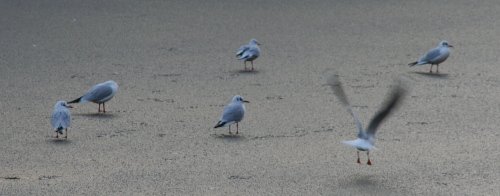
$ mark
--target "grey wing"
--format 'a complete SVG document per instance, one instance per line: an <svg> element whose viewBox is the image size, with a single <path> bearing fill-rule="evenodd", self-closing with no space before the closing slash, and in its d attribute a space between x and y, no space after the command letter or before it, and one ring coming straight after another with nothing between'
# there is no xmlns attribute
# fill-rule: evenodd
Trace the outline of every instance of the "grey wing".
<svg viewBox="0 0 500 196"><path fill-rule="evenodd" d="M338 78L338 75L333 75L327 79L328 86L329 85L330 85L334 93L339 99L342 105L347 106L345 107L350 107L350 105L348 101L342 86L342 84Z"/></svg>
<svg viewBox="0 0 500 196"><path fill-rule="evenodd" d="M390 112L396 108L398 104L401 100L405 93L405 89L398 85L393 91L389 99L384 105L382 109L375 115L368 126L368 129L366 130L367 134L375 134L378 127L383 121L390 113Z"/></svg>
<svg viewBox="0 0 500 196"><path fill-rule="evenodd" d="M249 45L244 45L240 47L238 51L236 56L242 56L244 52L248 50L250 47Z"/></svg>
<svg viewBox="0 0 500 196"><path fill-rule="evenodd" d="M51 123L54 127L56 129L62 126L64 128L71 126L71 116L69 110L62 110L58 111L54 111L52 115L51 122Z"/></svg>
<svg viewBox="0 0 500 196"><path fill-rule="evenodd" d="M439 48L435 48L431 50L425 55L419 59L419 63L431 63L437 58L441 55L440 49Z"/></svg>
<svg viewBox="0 0 500 196"><path fill-rule="evenodd" d="M225 122L229 122L233 121L238 122L242 120L244 116L244 107L243 109L242 105L235 105L231 104L227 106L226 107L223 112L223 114L221 118L221 121Z"/></svg>
<svg viewBox="0 0 500 196"><path fill-rule="evenodd" d="M105 85L99 85L95 86L86 94L82 97L82 99L94 102L101 102L109 100L113 95L113 90L111 86Z"/></svg>
<svg viewBox="0 0 500 196"><path fill-rule="evenodd" d="M349 113L350 112L354 119L357 127L358 129L358 137L362 138L360 137L364 136L364 131L362 127L361 123L358 118L350 106L348 109Z"/></svg>
<svg viewBox="0 0 500 196"><path fill-rule="evenodd" d="M354 119L359 132L361 134L363 131L361 123L356 115L353 110L351 106L348 101L344 91L341 83L337 75L334 75L330 77L327 82L331 87L334 93L339 99L343 106L347 108L348 112L350 112Z"/></svg>
<svg viewBox="0 0 500 196"><path fill-rule="evenodd" d="M253 59L257 58L260 54L260 49L256 46L252 46L242 55L249 59Z"/></svg>

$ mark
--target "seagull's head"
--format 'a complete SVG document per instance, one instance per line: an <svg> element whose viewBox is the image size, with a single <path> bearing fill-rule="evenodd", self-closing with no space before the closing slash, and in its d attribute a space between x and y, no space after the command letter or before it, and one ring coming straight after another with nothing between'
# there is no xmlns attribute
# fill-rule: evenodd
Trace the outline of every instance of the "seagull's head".
<svg viewBox="0 0 500 196"><path fill-rule="evenodd" d="M260 43L257 43L259 42L255 39L253 39L250 41L250 45L260 45Z"/></svg>
<svg viewBox="0 0 500 196"><path fill-rule="evenodd" d="M232 102L235 103L250 103L250 102L243 99L244 98L238 95L237 95L233 98Z"/></svg>
<svg viewBox="0 0 500 196"><path fill-rule="evenodd" d="M68 103L64 101L60 101L56 103L55 108L73 108L73 107L67 104Z"/></svg>
<svg viewBox="0 0 500 196"><path fill-rule="evenodd" d="M450 47L452 48L454 47L450 44L449 43L448 41L442 41L440 44L440 46L446 47Z"/></svg>

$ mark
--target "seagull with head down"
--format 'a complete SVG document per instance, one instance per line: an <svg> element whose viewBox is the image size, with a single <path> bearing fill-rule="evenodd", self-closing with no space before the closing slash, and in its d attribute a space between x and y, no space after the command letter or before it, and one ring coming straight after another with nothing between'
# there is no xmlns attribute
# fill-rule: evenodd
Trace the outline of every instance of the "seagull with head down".
<svg viewBox="0 0 500 196"><path fill-rule="evenodd" d="M110 80L106 82L98 84L91 88L86 94L81 97L67 103L78 103L93 102L99 104L98 113L102 111L104 113L106 112L105 107L105 102L109 101L114 96L117 91L119 85L115 82ZM101 103L103 108L101 111Z"/></svg>

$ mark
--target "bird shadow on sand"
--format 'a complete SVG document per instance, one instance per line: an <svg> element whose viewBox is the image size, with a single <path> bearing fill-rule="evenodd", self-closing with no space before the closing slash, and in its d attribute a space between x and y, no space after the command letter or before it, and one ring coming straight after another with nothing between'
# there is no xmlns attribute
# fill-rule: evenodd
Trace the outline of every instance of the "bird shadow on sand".
<svg viewBox="0 0 500 196"><path fill-rule="evenodd" d="M437 73L423 72L409 72L411 73L421 75L428 77L440 79L446 79L448 76L448 74Z"/></svg>
<svg viewBox="0 0 500 196"><path fill-rule="evenodd" d="M95 118L114 118L118 117L114 114L110 113L78 113L76 114L71 114L74 116L81 116Z"/></svg>
<svg viewBox="0 0 500 196"><path fill-rule="evenodd" d="M53 136L51 136L51 137L47 139L47 142L57 145L67 145L71 144L71 140L69 140L65 138L56 138Z"/></svg>
<svg viewBox="0 0 500 196"><path fill-rule="evenodd" d="M353 188L368 187L375 187L380 186L377 184L379 184L376 178L372 175L363 175L355 174L357 175L352 175L344 179L340 180L340 184L345 187L348 186Z"/></svg>
<svg viewBox="0 0 500 196"><path fill-rule="evenodd" d="M252 70L250 69L244 70L245 69L236 71L237 73L244 74L256 74L261 73L257 70Z"/></svg>
<svg viewBox="0 0 500 196"><path fill-rule="evenodd" d="M358 186L366 187L367 186L376 186L377 184L377 182L373 175L354 175L356 176L351 176L350 180L351 184Z"/></svg>
<svg viewBox="0 0 500 196"><path fill-rule="evenodd" d="M355 190L360 191L361 195L393 195L390 193L394 193L393 187L387 186L388 180L380 179L375 175L354 174L346 177L347 178L339 179L339 184L343 189L350 190ZM398 190L401 192L406 192L403 190Z"/></svg>
<svg viewBox="0 0 500 196"><path fill-rule="evenodd" d="M235 141L241 141L246 139L243 135L239 134L211 134L211 137L214 137L220 139Z"/></svg>

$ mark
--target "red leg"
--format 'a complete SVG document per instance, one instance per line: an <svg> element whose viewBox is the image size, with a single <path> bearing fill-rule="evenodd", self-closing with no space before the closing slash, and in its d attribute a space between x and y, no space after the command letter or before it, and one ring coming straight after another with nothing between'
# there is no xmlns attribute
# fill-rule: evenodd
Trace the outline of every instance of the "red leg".
<svg viewBox="0 0 500 196"><path fill-rule="evenodd" d="M101 103L103 104L103 113L107 112L105 110L105 103Z"/></svg>
<svg viewBox="0 0 500 196"><path fill-rule="evenodd" d="M67 128L65 130L66 134L64 138L67 138L68 137L68 133Z"/></svg>
<svg viewBox="0 0 500 196"><path fill-rule="evenodd" d="M247 70L246 65L246 61L244 61L244 69Z"/></svg>
<svg viewBox="0 0 500 196"><path fill-rule="evenodd" d="M54 138L60 138L58 136L58 132L56 130L56 137Z"/></svg>
<svg viewBox="0 0 500 196"><path fill-rule="evenodd" d="M253 64L253 60L252 62L251 60L252 70L254 70Z"/></svg>
<svg viewBox="0 0 500 196"><path fill-rule="evenodd" d="M238 122L237 125L237 130L236 134L238 134Z"/></svg>
<svg viewBox="0 0 500 196"><path fill-rule="evenodd" d="M371 160L370 162L369 151L367 151L368 160L367 165L372 165Z"/></svg>
<svg viewBox="0 0 500 196"><path fill-rule="evenodd" d="M437 69L436 73L439 73L439 64L437 64Z"/></svg>
<svg viewBox="0 0 500 196"><path fill-rule="evenodd" d="M361 164L360 160L359 151L358 149L357 154L357 158L358 156L357 163L360 164Z"/></svg>
<svg viewBox="0 0 500 196"><path fill-rule="evenodd" d="M430 72L428 73L432 73L432 70L433 64L431 64Z"/></svg>
<svg viewBox="0 0 500 196"><path fill-rule="evenodd" d="M98 103L98 113L101 112L101 108L100 110L101 106L101 103Z"/></svg>
<svg viewBox="0 0 500 196"><path fill-rule="evenodd" d="M233 134L231 132L230 126L232 125L229 125L229 134Z"/></svg>

